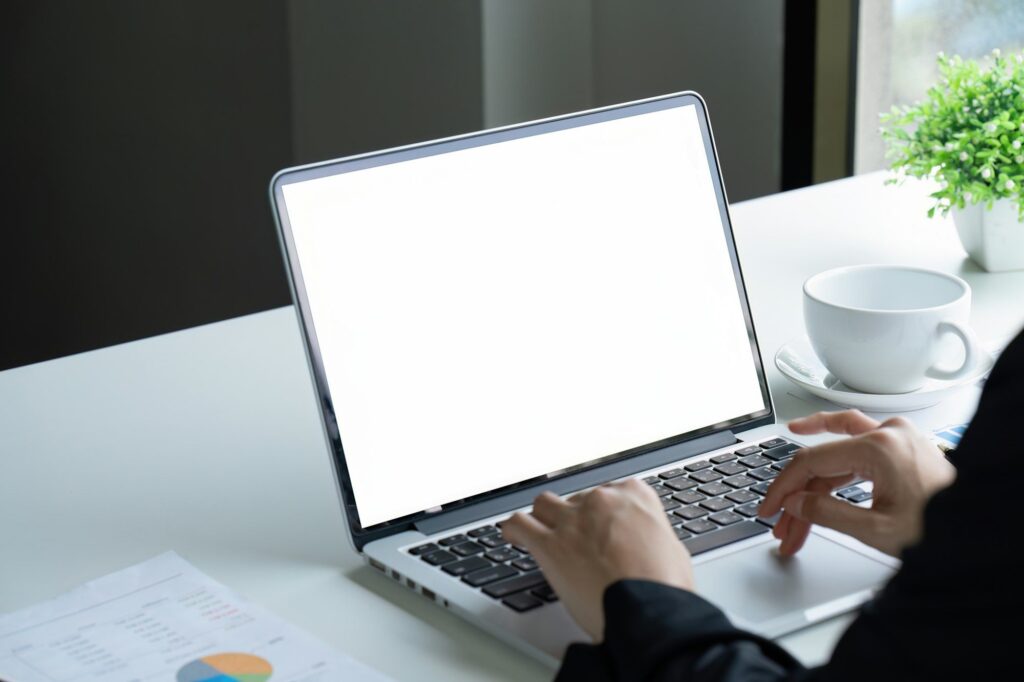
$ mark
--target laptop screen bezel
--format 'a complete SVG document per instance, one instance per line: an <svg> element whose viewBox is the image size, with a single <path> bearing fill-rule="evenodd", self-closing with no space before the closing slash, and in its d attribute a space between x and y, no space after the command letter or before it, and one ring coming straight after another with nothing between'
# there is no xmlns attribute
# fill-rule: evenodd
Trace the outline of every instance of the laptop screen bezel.
<svg viewBox="0 0 1024 682"><path fill-rule="evenodd" d="M636 456L729 429L745 428L774 421L773 407L758 345L734 240L727 199L704 101L697 93L683 92L500 128L282 170L273 176L270 185L270 196L285 265L318 401L322 424L329 448L339 493L351 538L357 549L372 540L406 530L427 517L483 502L521 488ZM361 525L331 397L289 220L283 189L286 185L393 163L578 127L595 123L685 106L695 107L718 205L758 380L765 408L758 411L606 456L566 470L515 483L461 500L452 501L439 508L423 511L366 527Z"/></svg>

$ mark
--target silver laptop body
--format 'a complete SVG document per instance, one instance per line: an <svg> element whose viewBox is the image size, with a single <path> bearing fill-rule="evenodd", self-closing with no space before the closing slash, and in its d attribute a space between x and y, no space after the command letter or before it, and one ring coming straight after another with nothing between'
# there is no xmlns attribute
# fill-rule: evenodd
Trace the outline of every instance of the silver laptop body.
<svg viewBox="0 0 1024 682"><path fill-rule="evenodd" d="M504 543L495 525L546 489L563 495L615 480L637 476L658 487L670 519L695 555L697 590L725 610L736 624L771 638L859 607L889 578L897 562L837 533L816 529L797 558L779 559L770 530L748 512L756 490L763 490L789 446L776 424L731 231L727 202L704 100L686 92L280 171L272 179L270 193L351 544L375 569L528 653L555 666L569 643L586 639L520 549ZM729 508L685 521L686 500L716 496Z"/></svg>

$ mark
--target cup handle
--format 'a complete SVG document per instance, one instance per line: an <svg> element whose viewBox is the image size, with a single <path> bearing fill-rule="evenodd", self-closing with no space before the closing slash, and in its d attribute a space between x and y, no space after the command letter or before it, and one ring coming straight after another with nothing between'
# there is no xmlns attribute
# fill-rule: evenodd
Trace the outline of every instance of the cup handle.
<svg viewBox="0 0 1024 682"><path fill-rule="evenodd" d="M953 321L942 321L937 326L937 334L951 333L959 338L965 348L965 357L961 366L953 370L943 369L937 366L933 366L926 371L926 377L943 380L953 380L961 378L966 375L976 367L983 350L981 345L974 332L968 327Z"/></svg>

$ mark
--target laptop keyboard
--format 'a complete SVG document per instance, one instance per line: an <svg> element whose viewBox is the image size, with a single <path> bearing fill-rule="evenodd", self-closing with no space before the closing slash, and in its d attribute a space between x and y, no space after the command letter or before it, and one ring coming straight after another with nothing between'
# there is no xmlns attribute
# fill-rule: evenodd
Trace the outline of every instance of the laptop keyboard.
<svg viewBox="0 0 1024 682"><path fill-rule="evenodd" d="M693 556L736 542L769 532L777 519L756 519L759 505L771 482L785 467L799 446L779 437L649 475L643 479L658 495L676 535ZM409 553L518 612L525 612L557 600L557 596L545 580L535 561L524 548L513 546L505 539L497 525L481 526L408 549ZM853 504L871 499L870 492L855 484L838 491L837 496Z"/></svg>

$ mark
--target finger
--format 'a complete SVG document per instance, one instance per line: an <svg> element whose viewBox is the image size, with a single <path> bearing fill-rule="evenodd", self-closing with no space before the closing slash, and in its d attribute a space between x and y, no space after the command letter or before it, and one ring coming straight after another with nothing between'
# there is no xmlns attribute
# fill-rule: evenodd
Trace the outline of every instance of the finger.
<svg viewBox="0 0 1024 682"><path fill-rule="evenodd" d="M802 548L810 534L812 525L809 521L795 517L790 512L783 512L783 518L789 520L784 530L785 534L775 535L782 540L779 551L782 556L793 556ZM836 488L846 485L852 477L845 476L825 479L813 479L808 485L806 490L813 493L828 494Z"/></svg>
<svg viewBox="0 0 1024 682"><path fill-rule="evenodd" d="M572 511L573 505L563 500L549 491L544 491L535 500L532 515L550 528L556 528Z"/></svg>
<svg viewBox="0 0 1024 682"><path fill-rule="evenodd" d="M585 489L585 490L577 492L565 499L566 502L573 505L577 505L584 499L591 489Z"/></svg>
<svg viewBox="0 0 1024 682"><path fill-rule="evenodd" d="M782 508L782 500L787 496L805 488L811 478L830 478L859 475L868 471L877 454L877 449L871 447L858 437L827 443L800 451L783 470L770 487L759 509L759 516L766 517L775 514Z"/></svg>
<svg viewBox="0 0 1024 682"><path fill-rule="evenodd" d="M538 547L542 547L552 535L552 530L532 515L517 511L512 517L501 524L502 535L512 544L525 548L534 553Z"/></svg>
<svg viewBox="0 0 1024 682"><path fill-rule="evenodd" d="M881 423L880 427L893 428L913 428L913 423L909 420L901 416L893 417Z"/></svg>
<svg viewBox="0 0 1024 682"><path fill-rule="evenodd" d="M785 501L786 510L795 517L806 522L830 528L839 532L857 537L859 532L868 527L875 512L835 498L827 494L808 492L798 492L787 497Z"/></svg>
<svg viewBox="0 0 1024 682"><path fill-rule="evenodd" d="M788 535L790 525L793 519L792 515L783 512L779 519L773 527L772 529L772 533L777 539L782 540Z"/></svg>
<svg viewBox="0 0 1024 682"><path fill-rule="evenodd" d="M790 514L785 514L793 520L789 525L787 536L783 538L778 550L780 555L787 557L795 555L804 545L811 529L811 524L805 520L799 519Z"/></svg>
<svg viewBox="0 0 1024 682"><path fill-rule="evenodd" d="M616 490L627 496L632 497L638 500L643 504L647 506L657 505L660 510L660 500L652 487L639 479L629 479L615 483Z"/></svg>
<svg viewBox="0 0 1024 682"><path fill-rule="evenodd" d="M850 474L820 478L812 478L807 480L804 489L816 492L829 492L847 486L851 481L856 480L854 476ZM773 480L770 485L768 491L770 493L772 488L781 476ZM776 536L781 538L781 534Z"/></svg>
<svg viewBox="0 0 1024 682"><path fill-rule="evenodd" d="M847 410L836 412L819 412L806 417L789 422L788 426L794 433L806 435L827 432L850 435L858 435L879 427L879 422L865 415L858 410Z"/></svg>
<svg viewBox="0 0 1024 682"><path fill-rule="evenodd" d="M640 479L636 478L627 478L604 484L607 487L616 488L622 490L638 490L652 487Z"/></svg>

